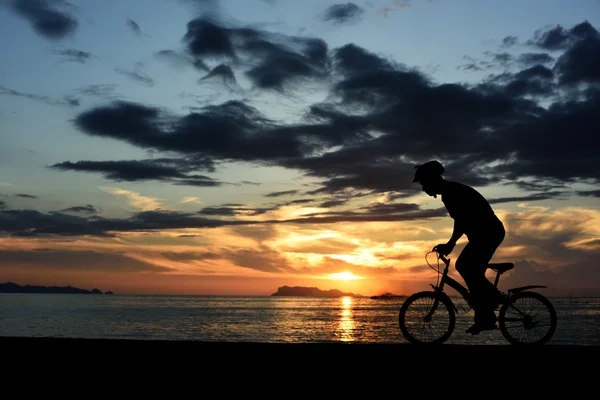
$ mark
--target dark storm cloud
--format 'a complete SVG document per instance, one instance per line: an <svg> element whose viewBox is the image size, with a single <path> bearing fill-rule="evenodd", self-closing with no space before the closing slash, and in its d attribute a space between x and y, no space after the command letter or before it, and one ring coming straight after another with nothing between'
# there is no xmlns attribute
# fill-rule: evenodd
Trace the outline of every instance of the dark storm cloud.
<svg viewBox="0 0 600 400"><path fill-rule="evenodd" d="M541 65L537 65L515 73L505 73L495 76L480 87L483 88L488 84L494 85L496 90L502 92L511 97L536 96L547 97L553 94L556 89L556 85L554 81L554 75L553 71L546 67Z"/></svg>
<svg viewBox="0 0 600 400"><path fill-rule="evenodd" d="M558 59L554 68L560 76L560 84L574 84L585 83L600 84L600 34L596 33L597 34L588 36L578 41L574 44L562 55Z"/></svg>
<svg viewBox="0 0 600 400"><path fill-rule="evenodd" d="M34 30L40 35L52 39L62 39L73 33L76 29L78 25L77 20L67 12L60 8L70 4L65 1L59 0L13 0L8 3L12 10L18 15L26 19L31 23Z"/></svg>
<svg viewBox="0 0 600 400"><path fill-rule="evenodd" d="M560 50L564 50L568 48L578 41L581 40L593 38L597 38L598 32L596 28L591 25L587 20L574 26L570 29L566 29L560 25L554 27L549 29L541 30L536 31L533 39L529 40L527 43L544 49L553 51Z"/></svg>
<svg viewBox="0 0 600 400"><path fill-rule="evenodd" d="M91 225L88 219L58 212L46 214L33 210L0 210L0 232L4 232L16 236L36 236L41 235L74 236L88 235L99 236L112 236L103 229Z"/></svg>
<svg viewBox="0 0 600 400"><path fill-rule="evenodd" d="M63 61L71 62L84 63L89 60L92 56L92 54L88 52L80 50L72 49L66 49L62 50L54 50L53 53L57 55L62 57Z"/></svg>
<svg viewBox="0 0 600 400"><path fill-rule="evenodd" d="M230 66L224 64L220 64L214 68L205 76L200 79L203 81L208 80L217 79L226 84L235 84L236 82L235 74Z"/></svg>
<svg viewBox="0 0 600 400"><path fill-rule="evenodd" d="M15 196L17 197L33 199L37 199L38 197L33 195L25 194L16 194Z"/></svg>
<svg viewBox="0 0 600 400"><path fill-rule="evenodd" d="M351 194L357 196L393 191L406 196L420 191L419 185L412 184L413 166L436 156L446 164L448 178L479 186L506 181L536 191L545 186L557 188L582 178L597 182L600 173L595 150L600 147L599 138L594 129L600 125L600 91L592 86L564 95L563 89L569 82L595 82L595 37L592 30L581 24L565 32L573 38L554 67L538 64L492 76L474 84L436 83L420 71L351 44L330 50L321 41L274 35L250 28L227 28L200 18L190 23L188 39L191 53L197 56L208 55L230 58L232 71L239 65L234 61L243 54L257 57L250 70L266 60L289 57L305 66L326 65L331 85L326 101L308 107L301 122L288 124L272 120L244 101L230 101L200 108L184 116L170 114L158 108L127 102L117 102L88 110L78 115L74 124L84 133L123 141L142 148L202 157L216 163L222 161L245 161L294 169L321 180L323 185L306 194ZM524 62L549 61L544 52L503 57L517 66ZM299 74L296 68L277 69L277 62L273 62L271 70L281 75L271 82L287 82ZM200 35L198 31L217 32L211 36Z"/></svg>
<svg viewBox="0 0 600 400"><path fill-rule="evenodd" d="M555 60L553 57L546 53L524 53L516 55L504 52L502 53L486 52L484 53L488 58L488 60L480 60L467 55L462 58L466 61L466 63L458 66L456 69L468 71L479 71L499 69L506 70L515 67L532 67L538 65L547 65L552 64Z"/></svg>
<svg viewBox="0 0 600 400"><path fill-rule="evenodd" d="M0 201L0 210L3 210L7 208L6 202L5 202L1 200Z"/></svg>
<svg viewBox="0 0 600 400"><path fill-rule="evenodd" d="M79 99L73 96L64 95L63 99L56 99L46 96L20 92L0 85L0 95L6 95L18 97L23 97L50 105L69 106L74 107L79 106Z"/></svg>
<svg viewBox="0 0 600 400"><path fill-rule="evenodd" d="M58 212L54 212L45 214L34 210L0 210L0 231L15 236L82 236L87 235L105 237L114 236L116 232L150 231L168 229L193 228L212 228L240 224L247 224L249 222L212 220L198 217L192 214L163 211L153 211L138 213L130 218L120 219L113 219L94 216L89 218Z"/></svg>
<svg viewBox="0 0 600 400"><path fill-rule="evenodd" d="M52 165L50 168L66 171L97 172L101 173L107 179L117 181L138 181L155 180L179 184L184 184L194 186L205 186L209 187L222 185L222 183L206 176L189 173L188 171L194 169L213 169L212 164L206 163L194 162L190 159L190 163L186 168L181 160L155 159L136 161L137 160L128 161L92 161L64 162Z"/></svg>
<svg viewBox="0 0 600 400"><path fill-rule="evenodd" d="M553 57L546 53L523 53L518 56L518 61L522 66L529 67L534 66L540 64L549 64L555 61Z"/></svg>
<svg viewBox="0 0 600 400"><path fill-rule="evenodd" d="M314 38L297 37L271 33L266 31L252 28L244 28L226 27L214 20L206 18L199 18L189 22L187 31L184 37L189 53L205 64L206 60L216 59L220 63L231 63L235 65L242 63L250 67L244 73L258 88L265 89L283 90L285 85L304 79L317 79L326 77L327 69L327 46L324 41Z"/></svg>
<svg viewBox="0 0 600 400"><path fill-rule="evenodd" d="M187 26L187 31L184 38L187 42L188 49L191 54L200 57L216 57L230 59L235 59L236 55L231 31L227 28L219 25L212 21L205 19L199 18L189 22Z"/></svg>
<svg viewBox="0 0 600 400"><path fill-rule="evenodd" d="M361 18L364 13L364 9L357 5L351 2L343 4L335 4L328 7L325 12L323 16L323 20L337 24L343 24L353 22L357 22Z"/></svg>
<svg viewBox="0 0 600 400"><path fill-rule="evenodd" d="M581 196L588 197L600 197L600 189L598 190L581 191L577 191L576 193Z"/></svg>
<svg viewBox="0 0 600 400"><path fill-rule="evenodd" d="M447 214L445 209L427 210L420 210L413 204L405 205L377 206L365 208L366 212L338 212L316 213L298 218L277 220L265 220L259 221L228 219L212 219L198 216L204 214L221 217L254 216L264 214L277 208L253 208L230 204L219 207L206 208L197 213L188 213L162 210L139 212L128 218L107 218L96 215L87 217L69 214L65 211L91 212L93 206L47 213L31 210L14 210L0 209L0 233L18 237L62 236L67 237L87 236L114 237L123 232L149 232L173 229L207 228L255 226L267 226L277 224L324 224L359 221L405 221L439 217Z"/></svg>
<svg viewBox="0 0 600 400"><path fill-rule="evenodd" d="M544 200L553 199L559 199L564 197L568 193L564 192L556 191L558 192L538 193L526 196L515 197L493 198L488 199L490 204L497 204L511 202L524 202Z"/></svg>
<svg viewBox="0 0 600 400"><path fill-rule="evenodd" d="M307 132L286 127L289 132L283 132L256 109L238 101L230 101L222 104L204 107L201 112L195 112L181 118L172 117L163 113L159 109L130 103L118 102L106 107L100 107L79 115L75 122L78 128L91 135L110 137L132 143L138 146L193 155L204 155L209 158L244 161L271 161L287 157L299 157L319 147L318 143L320 132ZM309 141L314 136L314 142Z"/></svg>
<svg viewBox="0 0 600 400"><path fill-rule="evenodd" d="M75 206L63 209L61 212L67 212L65 213L71 212L73 212L80 213L78 212L92 214L97 213L97 209L92 205L86 205L84 206Z"/></svg>
<svg viewBox="0 0 600 400"><path fill-rule="evenodd" d="M296 190L290 190L286 191L274 192L266 194L265 197L279 197L284 196L297 194L299 192Z"/></svg>

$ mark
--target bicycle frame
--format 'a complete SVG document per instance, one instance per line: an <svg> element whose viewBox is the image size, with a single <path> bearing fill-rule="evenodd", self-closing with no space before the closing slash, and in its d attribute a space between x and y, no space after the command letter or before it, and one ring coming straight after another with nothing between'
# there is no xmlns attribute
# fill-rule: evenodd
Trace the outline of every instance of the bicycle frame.
<svg viewBox="0 0 600 400"><path fill-rule="evenodd" d="M434 303L430 311L424 320L428 321L436 310L439 303L439 298L442 296L446 297L452 305L456 313L458 313L458 310L456 306L449 296L444 292L444 285L447 284L458 292L465 300L469 304L470 293L465 287L448 275L450 260L441 254L438 253L440 259L444 262L445 266L444 270L443 270L439 285L437 286L430 284L434 290L434 292L440 296L435 298Z"/></svg>
<svg viewBox="0 0 600 400"><path fill-rule="evenodd" d="M444 291L444 287L446 284L451 287L459 293L470 307L470 291L461 284L448 275L450 260L440 253L437 253L440 259L444 262L445 266L438 286L431 285L434 290L434 293L438 294L439 296L435 298L433 306L425 319L428 321L436 310L439 303L439 298L442 296L446 297L452 305L456 313L458 313L458 309L452 300ZM528 285L525 286L508 289L509 295L535 288L544 288L548 286L540 285ZM496 288L499 280L500 272L497 272L494 284ZM519 309L517 312L522 313Z"/></svg>

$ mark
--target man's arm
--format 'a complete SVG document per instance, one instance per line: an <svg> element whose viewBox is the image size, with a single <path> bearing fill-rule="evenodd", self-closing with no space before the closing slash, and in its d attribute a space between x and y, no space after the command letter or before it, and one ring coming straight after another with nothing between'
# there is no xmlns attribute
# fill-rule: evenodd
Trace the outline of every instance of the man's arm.
<svg viewBox="0 0 600 400"><path fill-rule="evenodd" d="M448 243L450 245L453 247L457 244L456 243L464 233L464 231L459 221L455 220L454 221L454 226L452 235Z"/></svg>

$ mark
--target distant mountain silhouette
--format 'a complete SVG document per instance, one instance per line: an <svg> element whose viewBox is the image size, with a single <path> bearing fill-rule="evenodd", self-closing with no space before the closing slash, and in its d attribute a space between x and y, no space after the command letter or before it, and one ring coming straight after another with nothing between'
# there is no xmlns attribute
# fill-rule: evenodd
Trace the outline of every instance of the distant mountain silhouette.
<svg viewBox="0 0 600 400"><path fill-rule="evenodd" d="M340 291L336 289L326 290L325 291L315 287L305 287L297 286L291 287L287 286L283 286L278 288L277 292L274 293L270 296L293 296L316 297L343 297L347 296L352 297L365 297L359 294L349 293L345 293Z"/></svg>
<svg viewBox="0 0 600 400"><path fill-rule="evenodd" d="M98 289L95 288L91 290L82 289L69 286L64 287L58 286L52 286L48 287L44 286L34 286L28 285L22 286L12 282L5 283L0 283L0 293L37 293L60 294L113 294L112 290L104 293Z"/></svg>

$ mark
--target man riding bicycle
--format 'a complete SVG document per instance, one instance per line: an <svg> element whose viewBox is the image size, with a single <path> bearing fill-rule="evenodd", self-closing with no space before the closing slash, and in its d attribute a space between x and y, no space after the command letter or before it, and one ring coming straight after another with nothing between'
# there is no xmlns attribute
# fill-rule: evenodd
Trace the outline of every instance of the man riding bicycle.
<svg viewBox="0 0 600 400"><path fill-rule="evenodd" d="M454 221L453 232L448 242L444 244L439 244L435 247L441 254L446 255L450 254L463 234L468 238L468 242L455 262L455 268L465 282L471 294L471 305L474 311L474 325L468 328L466 332L476 335L485 330L496 328L496 316L494 311L498 306L501 300L501 295L491 282L485 277L486 267L496 250L505 237L505 230L503 224L495 214L487 200L475 189L462 183L446 180L441 175L446 171L440 162L433 160L421 165L417 166L413 182L421 183L423 191L435 198L439 194L450 216Z"/></svg>

